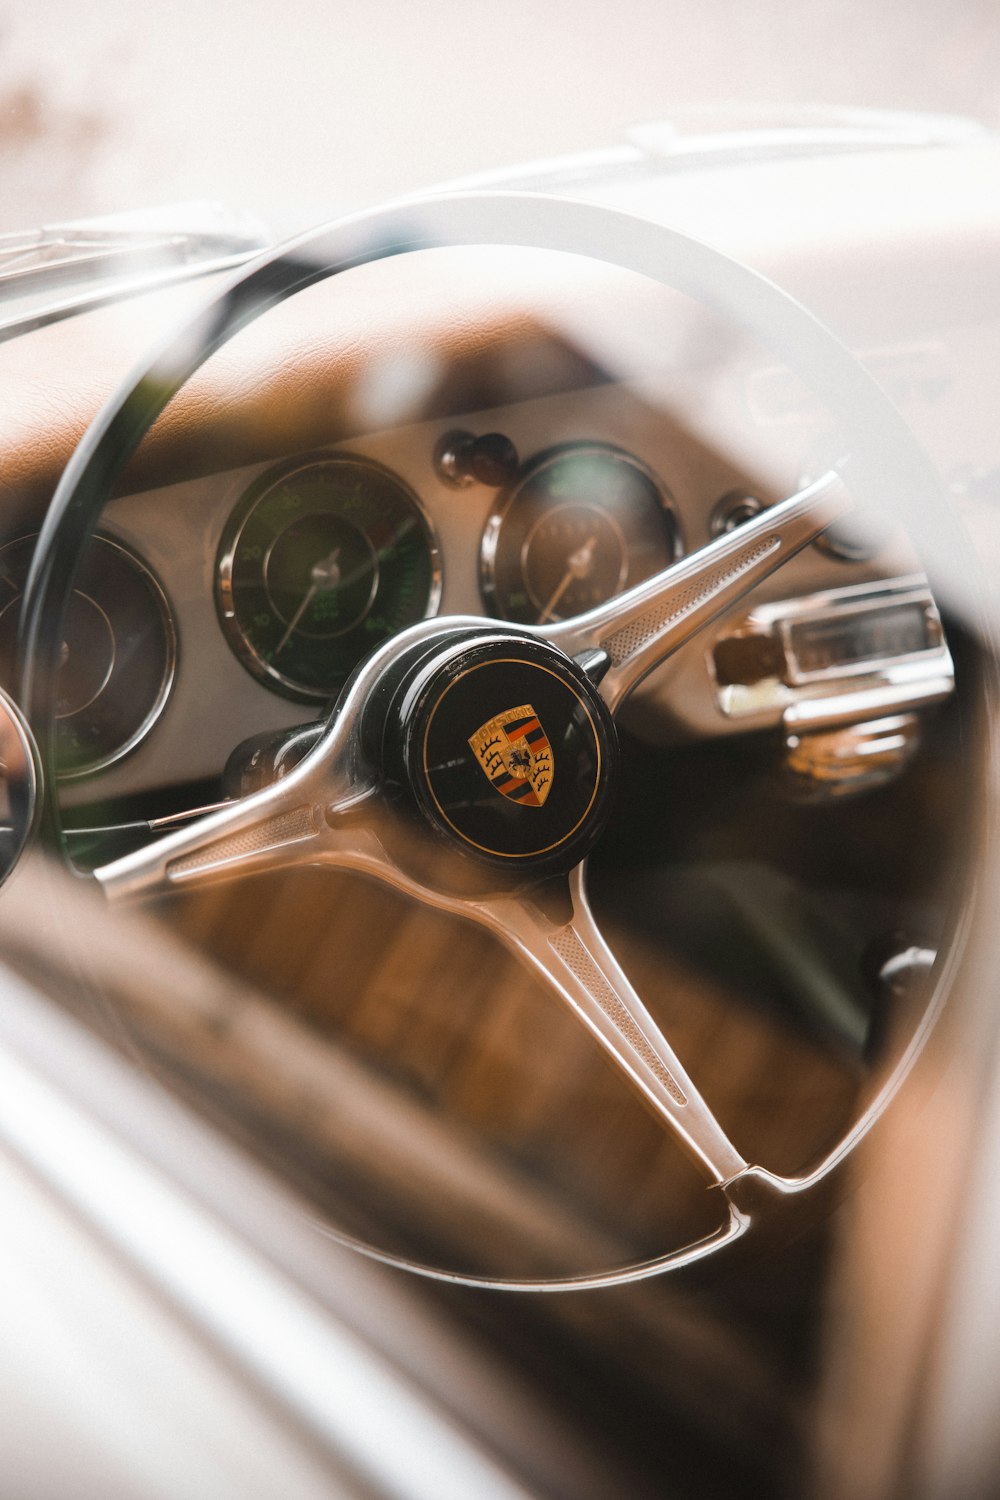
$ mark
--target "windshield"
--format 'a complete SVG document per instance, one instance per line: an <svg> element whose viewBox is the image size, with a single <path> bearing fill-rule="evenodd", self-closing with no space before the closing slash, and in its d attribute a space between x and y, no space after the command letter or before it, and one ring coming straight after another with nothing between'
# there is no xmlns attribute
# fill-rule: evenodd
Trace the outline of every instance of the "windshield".
<svg viewBox="0 0 1000 1500"><path fill-rule="evenodd" d="M989 0L956 0L946 15L930 0L888 0L874 11L867 0L769 0L750 6L725 0L700 8L679 0L637 0L625 7L510 0L502 7L434 0L416 7L393 0L374 7L321 4L316 0L247 0L239 7L190 3L80 6L71 0L43 0L36 6L5 7L0 58L0 231L190 199L214 199L258 213L277 234L446 180L535 158L619 146L635 123L670 119L682 108L730 99L762 107L803 103L960 113L996 124L1000 115L996 65L1000 12Z"/></svg>

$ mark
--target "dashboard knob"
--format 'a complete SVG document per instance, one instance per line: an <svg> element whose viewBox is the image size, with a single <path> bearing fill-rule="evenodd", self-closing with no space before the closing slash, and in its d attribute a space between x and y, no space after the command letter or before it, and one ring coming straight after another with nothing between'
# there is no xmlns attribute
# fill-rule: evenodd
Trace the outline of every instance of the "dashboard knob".
<svg viewBox="0 0 1000 1500"><path fill-rule="evenodd" d="M494 432L477 437L466 431L450 431L443 436L435 450L435 467L440 478L451 487L461 488L477 483L493 488L501 488L514 480L519 464L517 449L511 440L503 434Z"/></svg>

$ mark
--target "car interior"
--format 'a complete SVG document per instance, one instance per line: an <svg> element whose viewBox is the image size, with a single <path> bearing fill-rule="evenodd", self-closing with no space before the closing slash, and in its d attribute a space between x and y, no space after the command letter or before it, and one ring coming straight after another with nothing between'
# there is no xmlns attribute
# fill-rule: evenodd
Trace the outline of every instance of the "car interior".
<svg viewBox="0 0 1000 1500"><path fill-rule="evenodd" d="M31 726L45 798L38 832L0 897L4 960L113 1054L281 1186L317 1256L357 1255L468 1339L589 1459L537 1478L543 1494L895 1494L902 1480L865 1468L834 1419L875 1377L832 1314L857 1268L841 1255L859 1146L891 1182L873 1143L901 1135L982 935L991 676L991 509L1000 490L1000 442L992 412L998 324L998 138L974 131L958 140L816 146L666 169L643 158L400 205L247 261L7 336L0 351L0 683ZM529 857L484 841L543 831L589 774L544 677L583 704L603 761L591 800ZM497 674L517 659L496 695L475 701L432 765L432 722L484 661ZM792 503L816 508L780 555L768 550Z"/></svg>

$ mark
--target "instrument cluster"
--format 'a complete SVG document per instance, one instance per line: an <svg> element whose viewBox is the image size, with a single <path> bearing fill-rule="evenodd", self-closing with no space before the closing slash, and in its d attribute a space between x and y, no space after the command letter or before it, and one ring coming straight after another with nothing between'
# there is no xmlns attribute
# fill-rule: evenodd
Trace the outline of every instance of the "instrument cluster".
<svg viewBox="0 0 1000 1500"><path fill-rule="evenodd" d="M238 658L255 677L277 692L302 700L326 701L337 695L353 668L384 640L439 608L442 586L441 550L431 522L416 493L394 472L366 457L338 452L278 466L261 476L240 499L225 525L216 563L216 603L226 638ZM607 443L580 442L549 449L520 464L515 460L487 472L498 490L481 535L478 564L481 605L486 613L515 623L546 624L584 612L659 571L682 554L681 528L672 497L659 477L636 456ZM457 473L443 448L437 464L459 486L472 476Z"/></svg>
<svg viewBox="0 0 1000 1500"><path fill-rule="evenodd" d="M594 422L572 422L580 436L552 444L552 432L567 433L567 414L537 408L519 419L520 454L510 436L433 427L375 436L358 450L332 447L112 499L77 584L67 618L58 707L58 763L71 800L92 796L83 779L101 771L102 796L126 796L168 783L217 781L234 749L260 735L282 733L323 714L358 665L392 635L436 613L486 615L519 625L544 626L586 613L755 514L763 505L725 464L694 472L679 447L669 485L639 449L642 424L615 419L612 439L596 393ZM711 646L672 664L665 733L698 738L780 721L790 697L807 690L771 670L766 650L747 667L746 623L735 622L738 640L716 661ZM35 539L22 536L0 547L0 684L14 688L19 603ZM809 597L840 582L857 587L885 572L877 562L860 568L811 549L782 586Z"/></svg>
<svg viewBox="0 0 1000 1500"><path fill-rule="evenodd" d="M67 784L115 768L114 789L157 783L167 766L188 766L190 776L204 776L256 728L302 721L336 697L354 668L390 636L439 611L493 615L517 623L544 624L583 612L663 568L682 553L682 531L674 499L661 479L640 458L613 443L585 440L537 450L522 461L507 437L446 434L468 440L467 473L452 465L454 444L428 444L423 474L413 472L407 455L327 450L112 501L76 582L67 617L56 706L58 775ZM20 603L36 538L25 534L0 545L0 684L16 692ZM241 671L268 690L269 704L237 690ZM226 698L226 714L217 715L220 691ZM236 678L224 672L224 659L235 665Z"/></svg>

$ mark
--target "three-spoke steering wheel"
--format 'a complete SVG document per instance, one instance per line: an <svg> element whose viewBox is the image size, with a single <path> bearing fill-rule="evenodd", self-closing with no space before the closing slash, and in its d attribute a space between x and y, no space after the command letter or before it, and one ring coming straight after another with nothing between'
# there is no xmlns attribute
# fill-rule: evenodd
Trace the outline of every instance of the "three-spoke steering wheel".
<svg viewBox="0 0 1000 1500"><path fill-rule="evenodd" d="M84 546L118 474L164 406L205 359L254 318L300 289L362 263L432 247L471 245L523 246L581 254L648 276L704 302L772 347L815 390L851 441L851 494L834 471L649 580L579 618L541 627L513 627L473 617L428 619L387 642L354 673L312 750L284 778L94 872L110 901L124 901L303 862L365 872L421 902L488 927L561 997L729 1199L729 1221L711 1238L607 1280L623 1279L699 1258L747 1231L763 1198L800 1193L833 1168L896 1087L919 1036L850 1140L807 1177L783 1179L746 1160L726 1134L603 939L586 900L586 858L608 815L616 761L615 716L643 677L820 534L858 499L904 507L922 548L954 545L953 531L933 473L902 420L854 358L800 306L747 268L664 227L588 205L528 196L492 195L444 198L353 219L304 238L250 266L109 403L89 431L63 476L40 537L25 597L23 624L23 701L48 763L62 618Z"/></svg>

